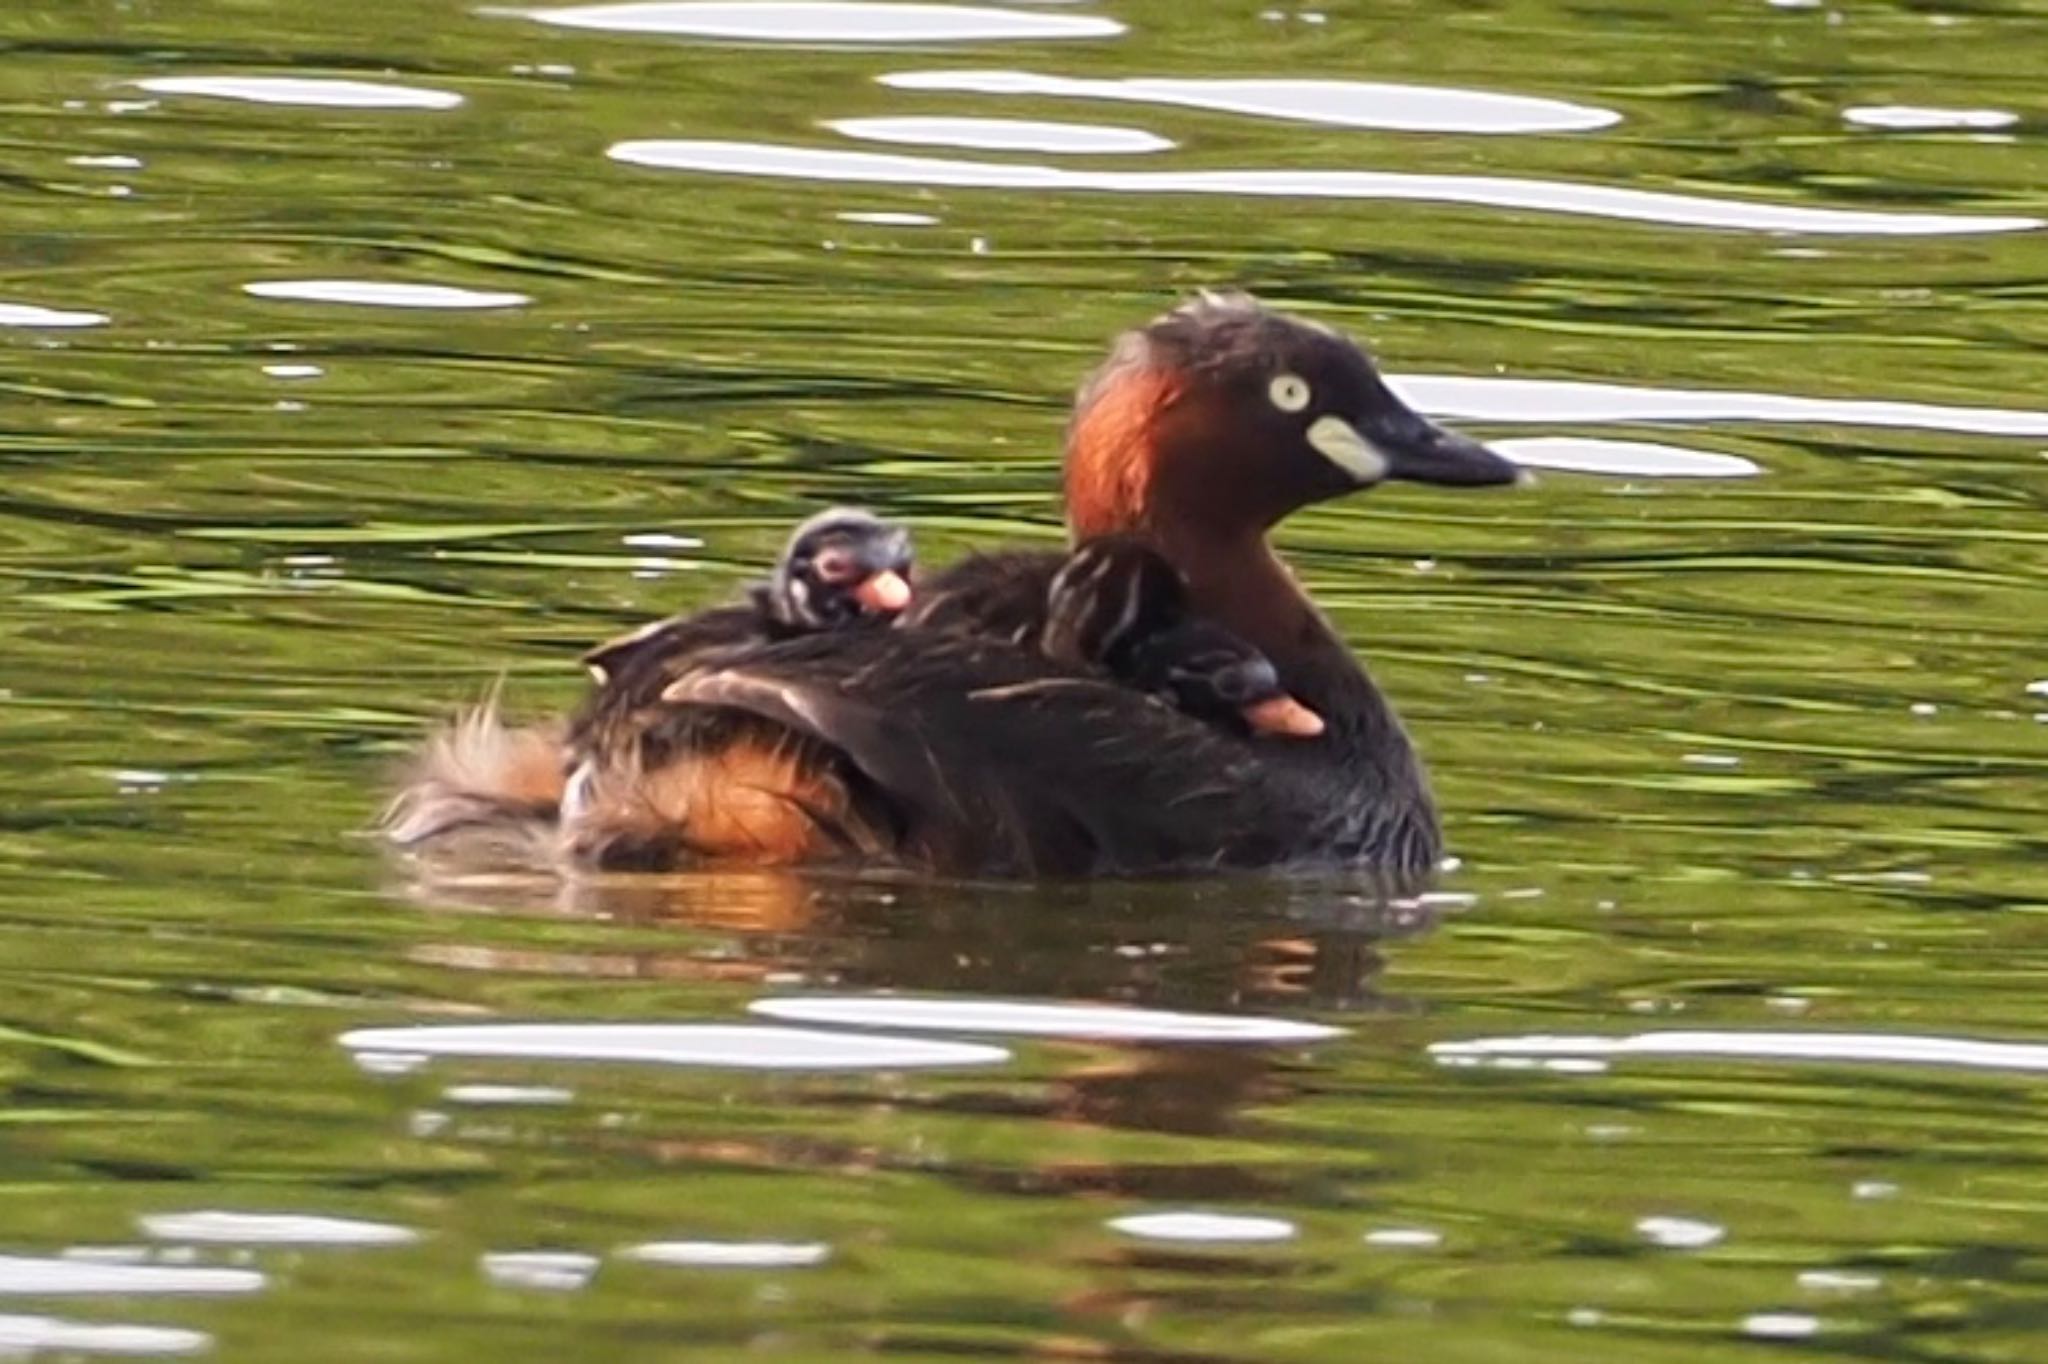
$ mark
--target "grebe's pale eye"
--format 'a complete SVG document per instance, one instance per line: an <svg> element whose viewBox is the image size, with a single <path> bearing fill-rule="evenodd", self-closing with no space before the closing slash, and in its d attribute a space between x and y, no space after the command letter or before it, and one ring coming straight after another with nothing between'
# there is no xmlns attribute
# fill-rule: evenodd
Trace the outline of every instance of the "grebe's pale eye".
<svg viewBox="0 0 2048 1364"><path fill-rule="evenodd" d="M1282 412L1292 414L1305 411L1313 399L1313 392L1308 382L1296 374L1284 372L1273 377L1268 384L1268 396L1273 405Z"/></svg>

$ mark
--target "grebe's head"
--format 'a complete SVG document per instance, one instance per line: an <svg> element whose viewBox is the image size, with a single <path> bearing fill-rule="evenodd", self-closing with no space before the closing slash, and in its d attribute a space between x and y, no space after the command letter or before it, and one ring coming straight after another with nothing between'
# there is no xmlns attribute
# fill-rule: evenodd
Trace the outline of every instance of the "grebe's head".
<svg viewBox="0 0 2048 1364"><path fill-rule="evenodd" d="M1361 347L1328 327L1269 310L1247 294L1204 294L1123 337L1079 393L1066 447L1068 518L1077 538L1114 533L1230 535L1264 530L1299 508L1392 480L1471 486L1514 483L1521 477L1517 466L1483 445L1427 421L1393 394Z"/></svg>

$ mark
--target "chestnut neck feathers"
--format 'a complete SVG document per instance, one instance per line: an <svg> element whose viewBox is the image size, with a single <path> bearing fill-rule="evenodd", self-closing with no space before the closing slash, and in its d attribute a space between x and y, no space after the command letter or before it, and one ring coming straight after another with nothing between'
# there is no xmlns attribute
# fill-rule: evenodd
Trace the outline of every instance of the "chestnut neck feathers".
<svg viewBox="0 0 2048 1364"><path fill-rule="evenodd" d="M1266 541L1266 531L1290 512L1329 493L1301 486L1284 460L1269 458L1256 423L1244 419L1240 403L1265 400L1262 392L1246 392L1188 331L1198 328L1221 334L1223 357L1243 365L1250 343L1233 324L1239 316L1263 321L1270 316L1234 299L1176 312L1120 339L1108 359L1081 391L1067 438L1065 481L1068 522L1077 541L1112 534L1134 535L1159 551L1186 578L1195 609L1247 638L1280 664L1305 648L1343 650Z"/></svg>

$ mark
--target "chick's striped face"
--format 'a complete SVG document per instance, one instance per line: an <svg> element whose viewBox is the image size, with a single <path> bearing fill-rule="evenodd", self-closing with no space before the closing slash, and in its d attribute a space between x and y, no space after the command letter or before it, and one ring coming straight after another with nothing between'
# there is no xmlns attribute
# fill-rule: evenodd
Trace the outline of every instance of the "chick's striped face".
<svg viewBox="0 0 2048 1364"><path fill-rule="evenodd" d="M910 602L909 576L913 556L907 531L861 512L837 511L811 519L795 534L773 576L771 595L779 616L788 624L814 629L844 624L864 615L894 615Z"/></svg>

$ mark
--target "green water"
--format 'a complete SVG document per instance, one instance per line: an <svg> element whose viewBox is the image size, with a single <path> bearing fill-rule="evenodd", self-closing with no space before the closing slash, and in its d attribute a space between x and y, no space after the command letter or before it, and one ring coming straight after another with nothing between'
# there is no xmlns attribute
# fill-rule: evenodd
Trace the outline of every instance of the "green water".
<svg viewBox="0 0 2048 1364"><path fill-rule="evenodd" d="M1008 12L1121 20L1118 37L814 46L565 29L439 0L12 0L0 14L0 303L103 315L98 327L0 326L0 781L0 1255L260 1271L252 1293L85 1291L0 1259L0 1341L267 1360L1034 1358L1143 1361L2032 1360L2048 1355L2048 1064L2023 1045L1969 1066L1785 1059L1802 1039L1883 1034L2048 1045L2043 796L2048 767L2048 529L2048 232L1949 230L2048 214L2048 4L2027 0L1686 4L1115 1ZM1931 405L1666 421L1557 407L1567 389L1497 390L1474 435L1638 442L1751 461L1751 478L1556 473L1513 495L1393 488L1298 518L1284 545L1401 705L1433 767L1459 866L1431 905L1381 910L1340 884L1261 880L1047 889L716 876L628 884L424 883L365 836L392 767L431 720L504 675L513 708L538 714L579 694L578 650L638 621L732 593L804 509L855 500L911 523L925 555L1059 535L1052 487L1066 395L1114 331L1209 283L1238 284L1367 338L1396 375L1590 382L1677 391ZM390 1075L338 1043L355 1027L490 1022L739 1022L761 996L882 989L948 997L1114 1002L1334 1024L1334 1040L1250 1048L1003 1037L1009 1061L955 1070L818 1073L455 1059ZM1309 76L1525 95L1621 116L1597 131L1501 133L1368 129L1158 103L882 86L891 73L999 70L1092 79ZM778 178L622 163L607 148L644 139L721 140L988 165L1061 167L1034 187ZM1477 178L1664 192L1718 205L1927 215L1935 232L1757 231L1470 201ZM1174 149L1102 156L856 142L820 120L905 116L1032 119L1149 130ZM455 108L336 109L142 91L144 79L231 75L349 79L462 96ZM389 1247L267 1247L140 1219L206 1211L361 1218L418 1233ZM1122 177L1258 170L1450 176L1425 198L1267 196ZM524 306L439 311L258 296L248 284L335 279L519 293ZM1664 1037L1674 1029L1767 1034L1759 1056L1473 1053L1487 1039ZM672 1240L801 1243L820 1264L712 1269L635 1261L622 1248ZM1285 1222L1286 1239L1231 1245L1141 1238L1112 1219L1193 1210ZM2017 114L2004 128L1871 129L1843 111L1890 104ZM596 1256L542 1287L483 1256L531 1249ZM77 1337L91 1323L171 1332Z"/></svg>

